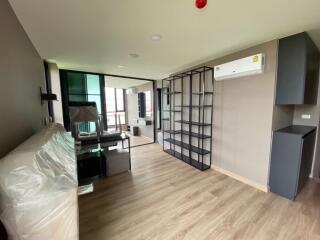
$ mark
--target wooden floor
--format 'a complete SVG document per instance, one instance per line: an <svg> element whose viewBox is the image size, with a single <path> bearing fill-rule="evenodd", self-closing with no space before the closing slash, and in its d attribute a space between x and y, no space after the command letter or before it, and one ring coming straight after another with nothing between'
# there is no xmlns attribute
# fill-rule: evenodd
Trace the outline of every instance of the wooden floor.
<svg viewBox="0 0 320 240"><path fill-rule="evenodd" d="M154 140L148 137L142 135L138 136L134 136L129 133L126 134L130 136L130 142L132 147L135 146L146 144L153 143L154 141ZM125 147L127 147L127 141L125 141Z"/></svg>
<svg viewBox="0 0 320 240"><path fill-rule="evenodd" d="M197 240L206 239L210 240L223 239L270 239L275 240L320 239L320 184L310 181L296 201L292 202L270 193L265 193L212 170L201 172L162 152L161 145L153 144L132 149L133 170L131 174L123 174L105 180L97 185L94 193L80 197L80 232L81 240L121 240L150 239L164 240L169 239L188 239Z"/></svg>

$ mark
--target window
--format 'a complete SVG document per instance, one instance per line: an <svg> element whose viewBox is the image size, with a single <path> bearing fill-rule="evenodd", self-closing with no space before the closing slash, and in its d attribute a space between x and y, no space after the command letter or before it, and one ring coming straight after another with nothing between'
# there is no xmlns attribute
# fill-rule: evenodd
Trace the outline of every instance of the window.
<svg viewBox="0 0 320 240"><path fill-rule="evenodd" d="M106 103L107 121L108 127L111 128L121 124L126 124L125 106L124 97L124 89L119 89L108 87L107 86L105 91L106 97Z"/></svg>

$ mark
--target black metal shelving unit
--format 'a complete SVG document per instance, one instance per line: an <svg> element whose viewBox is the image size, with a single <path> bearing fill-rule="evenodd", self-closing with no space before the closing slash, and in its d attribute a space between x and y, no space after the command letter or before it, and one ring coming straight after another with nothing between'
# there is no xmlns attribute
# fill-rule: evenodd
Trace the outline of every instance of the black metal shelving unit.
<svg viewBox="0 0 320 240"><path fill-rule="evenodd" d="M213 68L204 66L183 73L177 74L162 80L162 114L163 118L162 124L163 150L167 153L189 164L194 167L203 171L211 168L212 158L212 140L213 118L213 101L214 87ZM164 101L166 97L167 101Z"/></svg>

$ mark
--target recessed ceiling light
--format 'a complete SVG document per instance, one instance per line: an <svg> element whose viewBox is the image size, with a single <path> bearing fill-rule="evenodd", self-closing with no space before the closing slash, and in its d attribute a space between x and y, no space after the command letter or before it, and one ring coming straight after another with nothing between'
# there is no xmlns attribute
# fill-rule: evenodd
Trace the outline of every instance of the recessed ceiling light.
<svg viewBox="0 0 320 240"><path fill-rule="evenodd" d="M139 56L140 55L136 53L132 53L128 55L133 58L138 58Z"/></svg>
<svg viewBox="0 0 320 240"><path fill-rule="evenodd" d="M162 38L162 36L157 34L151 36L151 40L156 41L160 41Z"/></svg>
<svg viewBox="0 0 320 240"><path fill-rule="evenodd" d="M118 68L122 69L126 67L122 65L118 65Z"/></svg>

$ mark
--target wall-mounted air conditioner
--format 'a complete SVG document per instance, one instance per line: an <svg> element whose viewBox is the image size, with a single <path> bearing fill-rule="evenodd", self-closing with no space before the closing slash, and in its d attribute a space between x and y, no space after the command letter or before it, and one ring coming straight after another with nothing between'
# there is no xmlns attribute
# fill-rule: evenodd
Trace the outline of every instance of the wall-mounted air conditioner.
<svg viewBox="0 0 320 240"><path fill-rule="evenodd" d="M263 73L264 69L264 59L265 57L263 53L259 53L245 58L240 59L230 62L219 65L214 67L214 78L217 82L218 81L237 78L256 74L260 74Z"/></svg>

